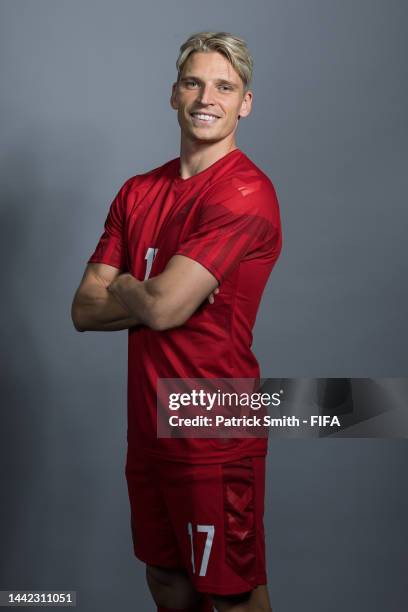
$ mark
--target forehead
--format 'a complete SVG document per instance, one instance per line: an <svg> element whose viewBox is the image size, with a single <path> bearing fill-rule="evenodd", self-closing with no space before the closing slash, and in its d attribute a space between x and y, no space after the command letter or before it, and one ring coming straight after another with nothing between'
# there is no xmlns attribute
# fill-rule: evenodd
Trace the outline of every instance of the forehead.
<svg viewBox="0 0 408 612"><path fill-rule="evenodd" d="M183 78L187 75L193 75L207 80L216 79L224 79L239 84L243 83L239 75L225 56L220 53L215 51L209 52L194 52L189 56L184 65L182 73Z"/></svg>

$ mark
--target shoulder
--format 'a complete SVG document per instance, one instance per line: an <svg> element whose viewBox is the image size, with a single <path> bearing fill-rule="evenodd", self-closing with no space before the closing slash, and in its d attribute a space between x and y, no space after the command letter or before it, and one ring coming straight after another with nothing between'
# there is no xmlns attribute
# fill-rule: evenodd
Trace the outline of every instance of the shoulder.
<svg viewBox="0 0 408 612"><path fill-rule="evenodd" d="M233 207L235 211L245 214L256 214L271 219L279 219L279 205L275 187L268 175L264 172L242 152L241 152L227 172L214 181L207 193L206 201L210 203L215 202L223 202L227 205Z"/></svg>
<svg viewBox="0 0 408 612"><path fill-rule="evenodd" d="M242 155L238 157L231 182L231 186L234 187L240 191L244 197L251 194L259 194L260 197L277 199L275 188L269 176L246 155L242 151Z"/></svg>
<svg viewBox="0 0 408 612"><path fill-rule="evenodd" d="M171 177L179 158L174 158L148 171L134 175L125 180L120 189L122 192L128 193L137 188L154 183L161 179L165 179Z"/></svg>
<svg viewBox="0 0 408 612"><path fill-rule="evenodd" d="M142 201L153 186L159 188L161 183L170 179L174 171L175 166L177 163L177 157L157 167L145 172L131 176L122 183L117 193L113 203L115 207L121 210L123 214L130 214L134 210L138 203Z"/></svg>

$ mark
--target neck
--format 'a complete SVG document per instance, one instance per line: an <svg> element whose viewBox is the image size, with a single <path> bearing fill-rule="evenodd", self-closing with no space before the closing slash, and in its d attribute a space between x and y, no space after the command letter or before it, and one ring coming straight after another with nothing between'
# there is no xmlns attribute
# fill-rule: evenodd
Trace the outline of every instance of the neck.
<svg viewBox="0 0 408 612"><path fill-rule="evenodd" d="M233 150L237 148L235 138L215 143L202 143L186 141L181 137L180 156L180 174L181 178L186 179L204 170Z"/></svg>

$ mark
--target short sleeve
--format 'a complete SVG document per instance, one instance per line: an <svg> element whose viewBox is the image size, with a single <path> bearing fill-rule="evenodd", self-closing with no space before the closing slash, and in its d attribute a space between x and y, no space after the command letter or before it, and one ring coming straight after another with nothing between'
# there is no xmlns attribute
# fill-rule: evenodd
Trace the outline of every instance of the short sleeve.
<svg viewBox="0 0 408 612"><path fill-rule="evenodd" d="M192 258L208 269L220 284L244 259L265 258L270 261L277 260L281 246L281 237L279 207L275 191L271 182L265 179L244 183L235 178L228 184L217 188L201 203L198 220L192 232L181 243L176 253Z"/></svg>
<svg viewBox="0 0 408 612"><path fill-rule="evenodd" d="M89 259L87 263L104 263L125 271L127 263L125 232L126 210L126 197L128 190L128 180L122 186L111 204L104 226L104 231L101 236L95 250Z"/></svg>

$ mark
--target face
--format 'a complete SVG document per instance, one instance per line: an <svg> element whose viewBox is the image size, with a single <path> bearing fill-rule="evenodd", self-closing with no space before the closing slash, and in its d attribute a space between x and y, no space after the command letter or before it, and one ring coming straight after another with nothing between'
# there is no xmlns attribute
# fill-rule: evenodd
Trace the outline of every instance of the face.
<svg viewBox="0 0 408 612"><path fill-rule="evenodd" d="M240 77L228 60L221 54L217 52L194 52L189 57L185 64L178 83L173 84L171 100L171 106L178 111L178 120L183 137L193 141L217 142L227 139L233 140L238 123L238 115L245 117L251 112L252 92L244 92L244 86Z"/></svg>

